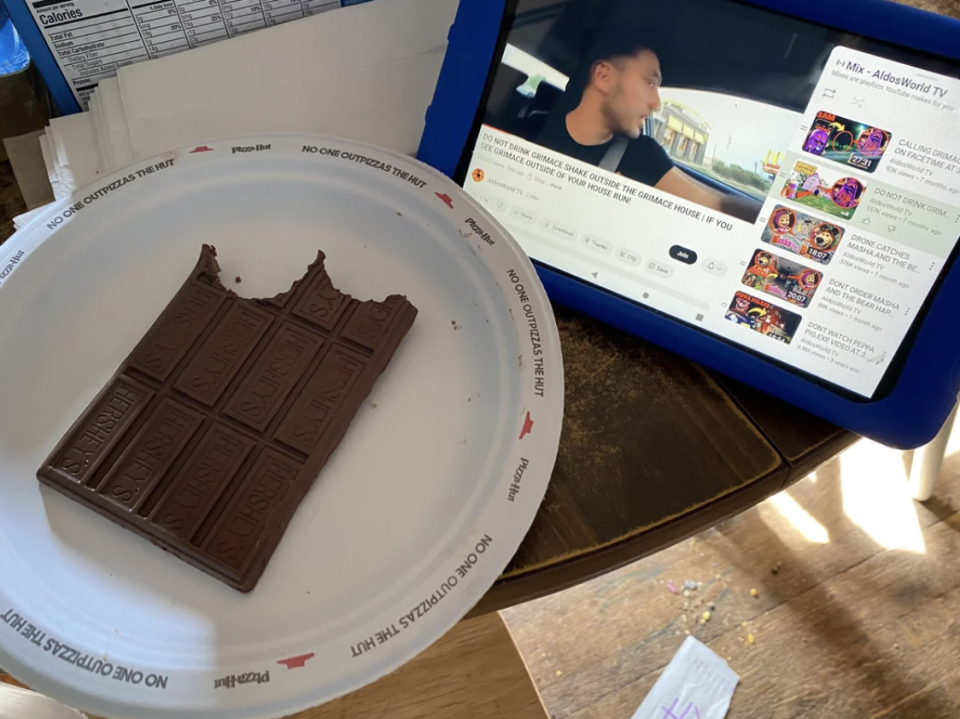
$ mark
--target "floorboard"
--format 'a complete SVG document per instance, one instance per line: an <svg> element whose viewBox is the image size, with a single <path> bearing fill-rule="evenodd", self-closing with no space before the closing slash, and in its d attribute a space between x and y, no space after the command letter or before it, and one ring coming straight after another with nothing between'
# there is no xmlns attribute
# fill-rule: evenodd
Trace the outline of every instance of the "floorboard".
<svg viewBox="0 0 960 719"><path fill-rule="evenodd" d="M780 495L680 545L565 592L504 612L552 719L629 719L689 632L726 659L741 678L728 715L729 719L794 719L800 717L861 717L873 719L955 719L960 713L960 514L952 499L960 494L960 438L953 443L932 501L922 506L910 500L906 480L910 456L866 441ZM697 589L682 596L684 581L697 581ZM710 621L699 621L708 609Z"/></svg>

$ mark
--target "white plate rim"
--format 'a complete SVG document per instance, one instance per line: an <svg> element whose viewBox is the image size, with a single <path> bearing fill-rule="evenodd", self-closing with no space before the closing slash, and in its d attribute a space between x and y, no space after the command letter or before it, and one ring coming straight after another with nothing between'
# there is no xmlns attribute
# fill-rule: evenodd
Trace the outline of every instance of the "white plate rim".
<svg viewBox="0 0 960 719"><path fill-rule="evenodd" d="M503 488L507 489L522 464L522 491L511 500L507 512L504 497L486 507L471 532L454 547L450 555L458 558L480 553L484 556L464 579L445 591L440 584L436 591L458 597L455 604L447 603L447 613L425 611L423 620L413 624L414 649L381 665L376 674L361 675L345 692L366 685L403 664L438 639L465 615L492 585L513 556L535 518L549 482L558 449L563 409L563 374L559 336L548 299L527 256L504 228L460 187L435 170L405 155L351 140L315 135L285 134L262 134L220 139L143 159L85 186L38 215L0 247L0 289L33 251L80 212L112 192L128 192L148 185L151 175L139 174L164 162L164 172L187 168L194 163L223 161L233 146L265 146L274 153L316 154L306 148L334 148L387 162L424 178L423 202L443 202L453 224L461 226L460 240L487 266L512 312L512 322L522 354L518 361L523 411L504 432L512 434L511 462L501 468ZM144 719L152 717L269 717L285 715L331 699L336 695L317 697L301 691L289 701L251 702L245 707L177 708L165 703L152 702L148 691L136 700L110 700L58 680L58 667L47 652L26 641L6 623L0 622L0 665L38 690L76 707L99 714ZM550 382L537 394L534 390L534 356ZM302 688L310 666L308 657L300 667L298 686ZM9 600L0 581L0 620ZM251 684L247 693L251 700L256 697L256 684ZM14 607L23 618L31 615L21 607ZM86 678L92 675L74 666ZM0 531L0 552L5 539ZM274 666L274 672L290 665ZM6 297L0 291L0 306Z"/></svg>

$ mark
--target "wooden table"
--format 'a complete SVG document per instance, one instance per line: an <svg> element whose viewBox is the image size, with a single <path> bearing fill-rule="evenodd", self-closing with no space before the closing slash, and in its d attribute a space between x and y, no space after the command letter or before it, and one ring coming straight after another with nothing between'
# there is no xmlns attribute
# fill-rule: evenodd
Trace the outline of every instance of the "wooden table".
<svg viewBox="0 0 960 719"><path fill-rule="evenodd" d="M566 411L558 459L545 500L526 539L500 579L473 612L480 614L543 596L648 555L746 509L796 481L849 446L856 436L738 383L713 375L691 362L568 309L556 307L565 365ZM8 163L0 163L0 241L12 234L12 217L25 210Z"/></svg>
<svg viewBox="0 0 960 719"><path fill-rule="evenodd" d="M565 308L554 307L565 361L565 415L558 459L546 497L528 535L503 575L475 609L475 614L498 609L551 593L654 553L750 507L810 473L857 440L853 434L734 381L709 373L697 364Z"/></svg>

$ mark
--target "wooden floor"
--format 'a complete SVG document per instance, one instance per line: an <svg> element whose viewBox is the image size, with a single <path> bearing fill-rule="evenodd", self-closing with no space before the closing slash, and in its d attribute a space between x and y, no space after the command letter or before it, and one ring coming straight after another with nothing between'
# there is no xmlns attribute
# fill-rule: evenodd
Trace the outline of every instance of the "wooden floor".
<svg viewBox="0 0 960 719"><path fill-rule="evenodd" d="M790 719L797 717L868 719L955 719L960 716L960 498L960 438L956 436L933 499L924 506L910 501L905 480L910 456L864 441L811 477L761 505L682 544L566 592L503 612L553 719L629 719L689 631L726 659L741 678L728 719ZM680 590L687 579L703 583L688 599L667 589L670 581ZM710 621L700 625L701 613L712 606Z"/></svg>
<svg viewBox="0 0 960 719"><path fill-rule="evenodd" d="M507 628L498 614L493 613L461 622L440 640L398 670L372 684L320 707L307 710L287 719L358 719L386 717L399 719L549 719ZM30 691L0 670L0 719L81 719L76 711Z"/></svg>
<svg viewBox="0 0 960 719"><path fill-rule="evenodd" d="M297 714L286 719L476 719L549 719L506 627L498 614L492 614L460 622L444 637L410 662L377 682L322 706Z"/></svg>

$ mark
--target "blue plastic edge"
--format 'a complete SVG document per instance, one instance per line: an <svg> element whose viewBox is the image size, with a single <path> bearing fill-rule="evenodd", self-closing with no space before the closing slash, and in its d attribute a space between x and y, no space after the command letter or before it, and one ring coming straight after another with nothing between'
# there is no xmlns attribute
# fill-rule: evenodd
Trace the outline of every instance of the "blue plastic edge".
<svg viewBox="0 0 960 719"><path fill-rule="evenodd" d="M492 62L506 5L506 0L460 0L456 17L448 33L448 45L432 102L426 113L426 121L416 157L452 178L471 130Z"/></svg>
<svg viewBox="0 0 960 719"><path fill-rule="evenodd" d="M7 12L45 82L58 109L64 114L71 114L81 111L80 107L39 29L24 0L1 0Z"/></svg>
<svg viewBox="0 0 960 719"><path fill-rule="evenodd" d="M895 387L886 397L875 401L856 401L844 397L721 340L587 284L538 265L538 272L551 299L646 339L865 436L895 447L916 447L932 439L955 404L960 387L960 336L955 315L960 308L960 263L955 263L933 300ZM452 177L469 135L490 67L505 7L505 0L461 0L432 105L428 110L418 158ZM752 4L853 33L960 61L960 21L884 0L848 0L842 8L827 3L807 4L798 0L753 0Z"/></svg>

